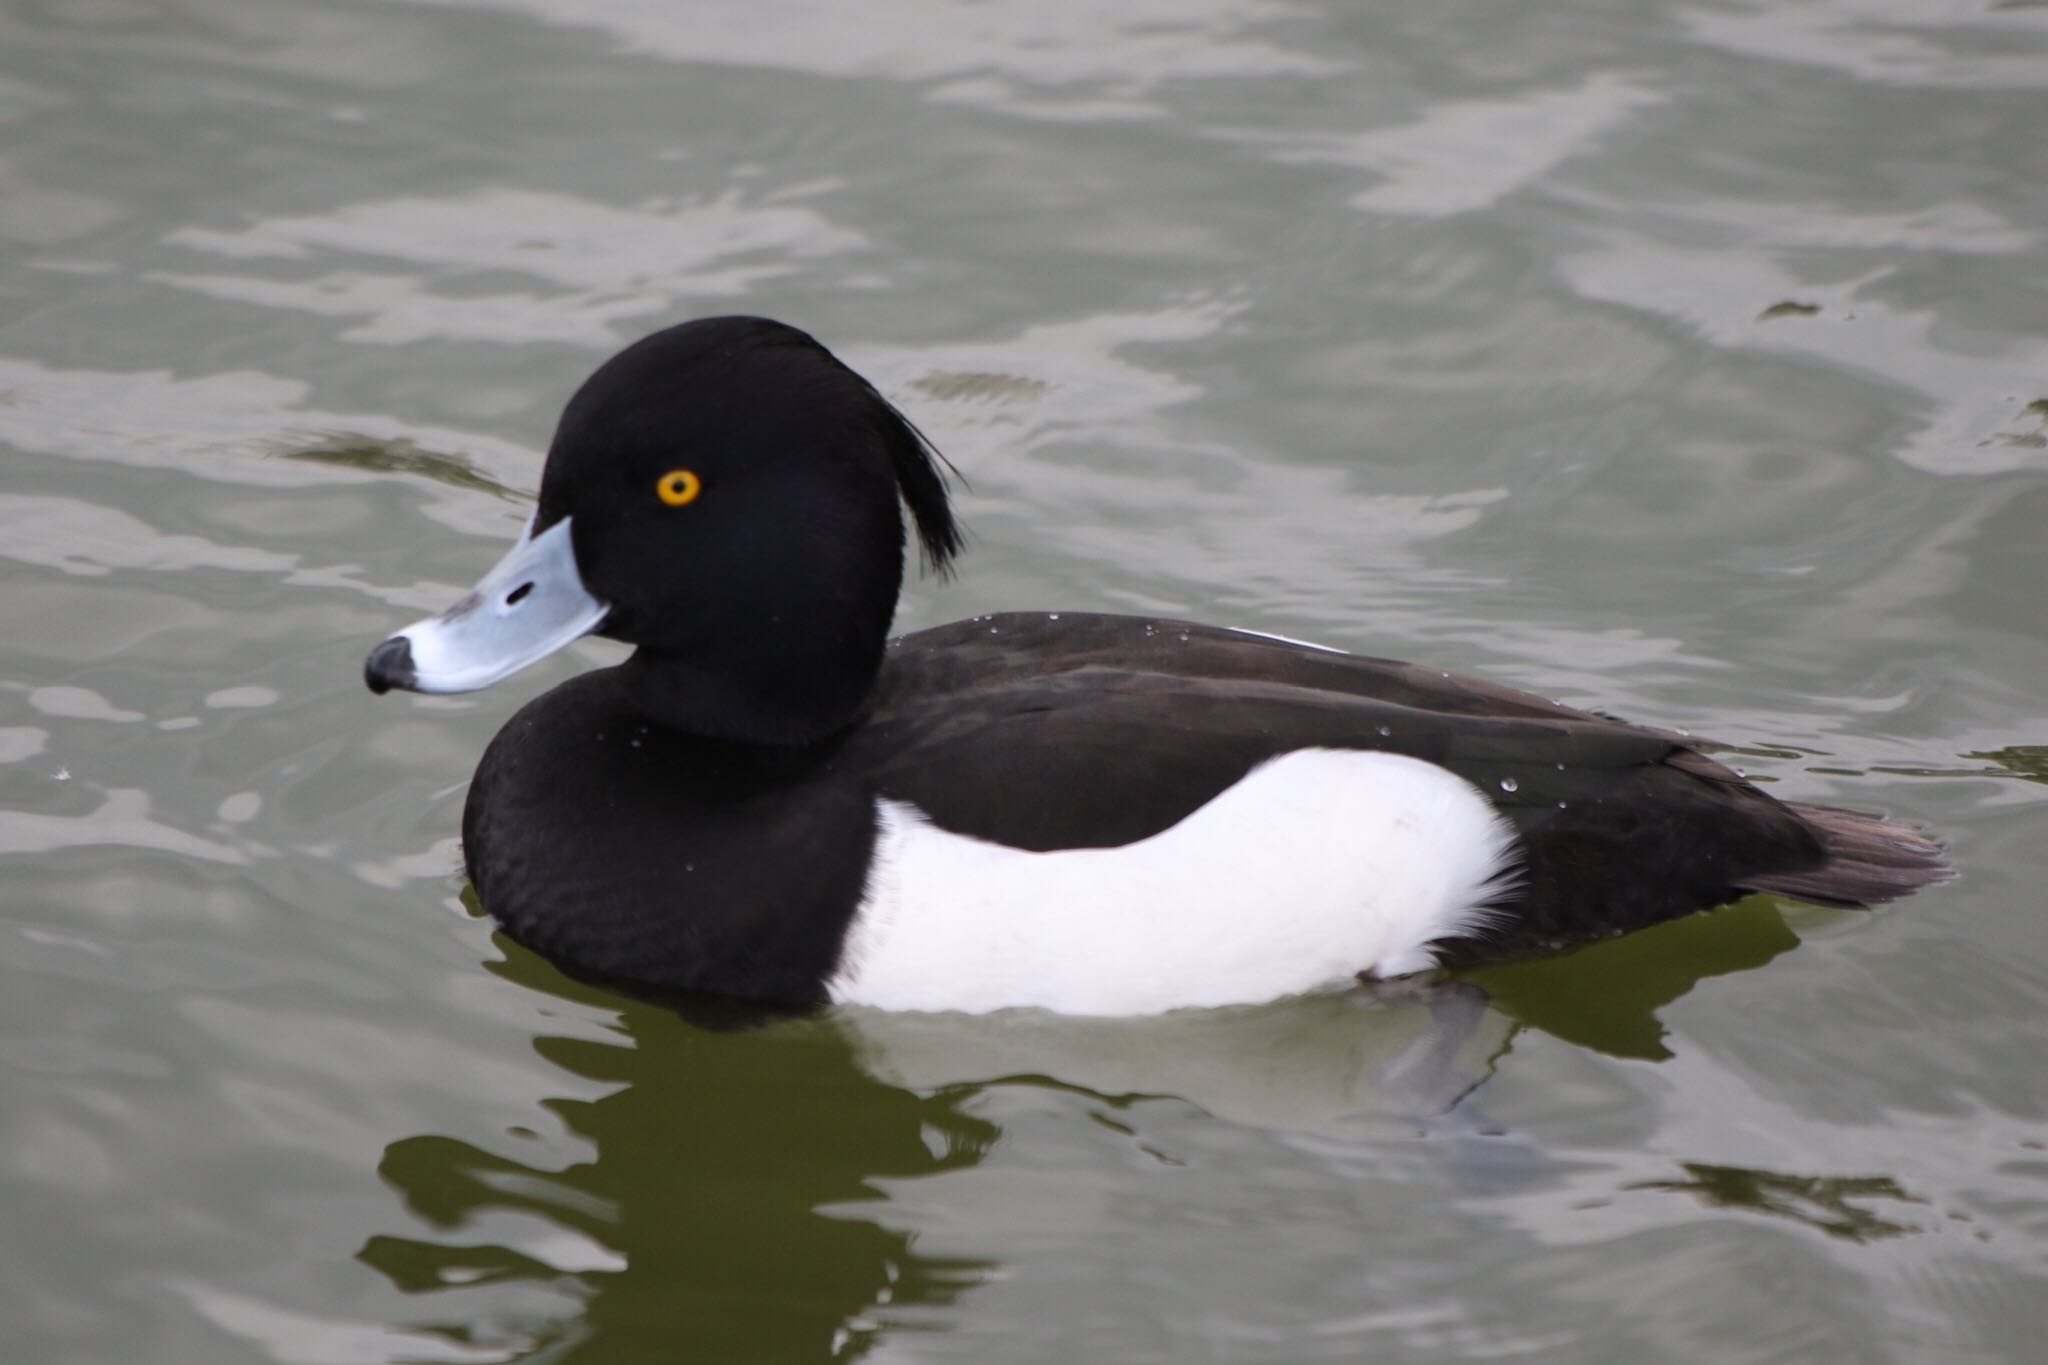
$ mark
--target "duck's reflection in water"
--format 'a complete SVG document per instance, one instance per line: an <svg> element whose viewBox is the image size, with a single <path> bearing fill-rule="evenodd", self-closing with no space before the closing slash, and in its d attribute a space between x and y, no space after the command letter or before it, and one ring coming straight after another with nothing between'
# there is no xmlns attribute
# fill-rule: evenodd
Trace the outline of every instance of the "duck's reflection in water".
<svg viewBox="0 0 2048 1365"><path fill-rule="evenodd" d="M1147 1096L1182 1100L1221 1120L1257 1128L1299 1132L1356 1132L1387 1123L1465 1126L1461 1103L1505 1045L1513 1023L1489 1009L1485 992L1461 982L1441 983L1291 999L1254 1007L1182 1011L1133 1019L1099 1019L1021 1010L978 1016L841 1010L834 1020L868 1074L921 1092L968 1085L1047 1083L1116 1100Z"/></svg>
<svg viewBox="0 0 2048 1365"><path fill-rule="evenodd" d="M931 1326L934 1317L904 1310L948 1303L995 1270L995 1261L926 1254L892 1223L882 1183L962 1171L980 1163L1001 1135L974 1103L992 1085L1045 1085L1123 1103L1133 1096L1168 1096L1234 1123L1306 1131L1453 1113L1512 1027L1473 988L1453 986L1402 999L1349 995L1136 1020L1085 1020L1025 1012L988 1016L928 1016L842 1011L731 1028L576 987L512 945L500 971L527 985L617 1009L615 1038L538 1037L535 1048L569 1074L615 1088L598 1098L543 1102L588 1152L552 1169L444 1135L416 1135L390 1144L379 1169L428 1228L370 1238L359 1255L407 1293L443 1295L440 1330L469 1349L517 1341L513 1355L567 1361L600 1359L829 1360L861 1356L890 1322Z"/></svg>

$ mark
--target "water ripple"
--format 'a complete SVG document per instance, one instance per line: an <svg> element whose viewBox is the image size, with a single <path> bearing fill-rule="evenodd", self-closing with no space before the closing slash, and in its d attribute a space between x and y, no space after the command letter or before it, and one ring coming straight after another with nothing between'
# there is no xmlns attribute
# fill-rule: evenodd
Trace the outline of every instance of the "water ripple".
<svg viewBox="0 0 2048 1365"><path fill-rule="evenodd" d="M299 265L355 259L430 267L431 275L330 267L315 275L237 275L155 271L150 279L217 298L359 321L341 334L348 340L392 345L436 338L520 345L553 341L607 349L625 338L617 323L669 313L680 300L735 297L800 269L800 263L857 251L866 241L860 234L831 224L814 208L793 202L749 203L735 190L699 200L653 199L624 208L559 193L499 187L446 197L409 197L353 203L320 215L268 218L236 231L186 227L167 236L171 244L231 260ZM491 282L509 275L542 282L548 291L494 289Z"/></svg>

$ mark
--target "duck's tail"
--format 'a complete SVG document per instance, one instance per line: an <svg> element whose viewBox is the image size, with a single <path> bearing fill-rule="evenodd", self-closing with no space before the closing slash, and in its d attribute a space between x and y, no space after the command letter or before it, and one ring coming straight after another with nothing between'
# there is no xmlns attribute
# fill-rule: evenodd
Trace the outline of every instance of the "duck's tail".
<svg viewBox="0 0 2048 1365"><path fill-rule="evenodd" d="M1825 906L1861 908L1899 898L1925 886L1954 878L1955 870L1943 860L1944 844L1914 825L1865 812L1805 803L1787 803L1819 838L1828 856L1820 866L1802 871L1761 875L1744 882L1744 889L1783 896Z"/></svg>

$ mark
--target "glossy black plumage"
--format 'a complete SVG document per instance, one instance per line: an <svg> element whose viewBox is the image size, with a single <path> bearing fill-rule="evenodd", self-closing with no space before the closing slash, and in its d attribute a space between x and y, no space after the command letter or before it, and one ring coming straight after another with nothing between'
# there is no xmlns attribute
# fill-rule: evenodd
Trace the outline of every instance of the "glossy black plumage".
<svg viewBox="0 0 2048 1365"><path fill-rule="evenodd" d="M495 740L479 770L465 821L465 844L480 896L516 938L588 974L671 990L716 990L795 1003L819 1000L863 886L876 795L913 803L941 828L1018 848L1117 847L1165 830L1272 756L1305 747L1393 750L1447 767L1483 790L1523 834L1522 876L1490 933L1444 944L1447 962L1474 962L1550 949L1645 926L1760 889L1806 887L1832 904L1873 899L1868 867L1830 862L1822 816L1872 837L1917 884L1939 866L1925 838L1865 815L1778 803L1678 739L1495 685L1406 663L1319 651L1192 623L1079 613L1010 613L954 623L892 641L869 712L830 741L796 748L737 745L649 726L632 708L617 669L587 674L528 705Z"/></svg>
<svg viewBox="0 0 2048 1365"><path fill-rule="evenodd" d="M1520 875L1485 932L1441 943L1443 960L1466 963L1599 938L1767 889L1835 905L1887 899L1946 875L1934 843L1906 826L1859 813L1779 803L1678 738L1437 669L1341 654L1193 624L1081 613L1006 613L884 641L903 571L903 497L932 564L943 568L960 545L936 455L906 420L812 339L778 323L710 318L656 334L606 362L568 405L543 479L536 531L568 518L577 573L609 611L602 630L640 646L627 664L581 676L527 705L494 739L480 766L464 814L465 859L482 902L513 935L575 972L666 992L695 990L797 1005L821 1000L871 872L879 797L910 804L941 829L1024 850L1121 847L1168 829L1267 760L1300 748L1388 749L1462 776L1513 822L1521 838ZM684 465L702 478L703 496L686 507L664 506L650 494L663 471ZM372 685L414 685L377 661L400 652L382 647L370 659Z"/></svg>

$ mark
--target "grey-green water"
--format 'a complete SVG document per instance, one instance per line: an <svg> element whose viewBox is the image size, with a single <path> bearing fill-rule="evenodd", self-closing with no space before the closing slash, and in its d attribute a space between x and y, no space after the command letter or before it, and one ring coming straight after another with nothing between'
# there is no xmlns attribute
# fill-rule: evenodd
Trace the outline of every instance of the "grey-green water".
<svg viewBox="0 0 2048 1365"><path fill-rule="evenodd" d="M11 1362L885 1361L2036 1360L2048 1295L2048 9L2020 0L1732 0L1356 5L1290 0L788 3L637 0L17 0L0 10L0 1356ZM609 347L675 317L737 309L798 321L878 378L962 468L974 548L956 585L913 584L902 625L1021 605L1174 612L1437 662L1733 742L1779 793L1906 813L1950 837L1962 880L1870 916L1756 902L1559 961L1490 972L1430 1002L1321 1000L1133 1023L844 1015L732 1035L568 984L462 909L455 832L467 774L497 724L580 662L564 658L476 699L371 699L358 680L365 646L475 578L521 521L558 403Z"/></svg>

